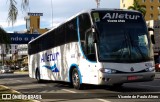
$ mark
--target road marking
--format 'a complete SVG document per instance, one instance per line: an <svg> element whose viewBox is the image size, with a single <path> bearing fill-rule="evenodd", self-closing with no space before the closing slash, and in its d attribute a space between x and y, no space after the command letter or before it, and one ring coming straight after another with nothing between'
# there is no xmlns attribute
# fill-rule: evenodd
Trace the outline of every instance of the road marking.
<svg viewBox="0 0 160 102"><path fill-rule="evenodd" d="M25 81L19 80L15 80L18 82L23 82Z"/></svg>
<svg viewBox="0 0 160 102"><path fill-rule="evenodd" d="M61 89L63 90L71 93L77 93L77 92L65 89Z"/></svg>
<svg viewBox="0 0 160 102"><path fill-rule="evenodd" d="M77 92L66 89L63 89L61 90L66 91L72 93L77 93ZM112 102L104 99L103 99L96 99L103 102Z"/></svg>
<svg viewBox="0 0 160 102"><path fill-rule="evenodd" d="M103 102L112 102L104 99L103 99L96 99Z"/></svg>
<svg viewBox="0 0 160 102"><path fill-rule="evenodd" d="M160 86L156 86L148 85L140 85L138 86L142 86L153 87L160 87Z"/></svg>

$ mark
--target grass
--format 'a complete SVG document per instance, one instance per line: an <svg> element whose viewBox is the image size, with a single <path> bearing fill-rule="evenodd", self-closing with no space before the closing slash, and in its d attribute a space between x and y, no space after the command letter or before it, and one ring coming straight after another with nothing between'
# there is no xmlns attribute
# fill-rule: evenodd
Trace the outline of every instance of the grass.
<svg viewBox="0 0 160 102"><path fill-rule="evenodd" d="M19 93L7 87L0 85L0 102L35 102L31 100L15 99L8 99L6 100L2 99L2 93L3 95L6 94L11 94L11 96L14 95L19 95L22 93Z"/></svg>

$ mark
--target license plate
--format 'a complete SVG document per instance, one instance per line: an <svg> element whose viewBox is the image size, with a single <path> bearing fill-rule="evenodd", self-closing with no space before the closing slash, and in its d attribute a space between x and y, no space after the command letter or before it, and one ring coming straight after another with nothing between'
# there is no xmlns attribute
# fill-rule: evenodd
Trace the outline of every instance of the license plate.
<svg viewBox="0 0 160 102"><path fill-rule="evenodd" d="M130 80L137 80L137 76L128 76L127 79Z"/></svg>

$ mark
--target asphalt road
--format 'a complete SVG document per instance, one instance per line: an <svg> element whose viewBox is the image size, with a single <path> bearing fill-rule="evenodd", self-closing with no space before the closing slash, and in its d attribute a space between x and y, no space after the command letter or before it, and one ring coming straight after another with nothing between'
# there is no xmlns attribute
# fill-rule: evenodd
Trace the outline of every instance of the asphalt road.
<svg viewBox="0 0 160 102"><path fill-rule="evenodd" d="M0 85L3 85L15 90L26 95L28 94L41 95L42 99L38 101L40 101L44 102L48 101L57 102L82 102L122 102L126 101L129 102L147 102L145 101L154 102L158 102L160 99L160 74L157 73L156 76L155 80L150 82L127 83L120 87L115 88L108 86L103 86L89 85L85 85L85 88L82 90L75 90L74 88L70 87L68 83L63 82L59 82L47 81L43 83L37 83L37 81L28 77L28 74L0 74Z"/></svg>

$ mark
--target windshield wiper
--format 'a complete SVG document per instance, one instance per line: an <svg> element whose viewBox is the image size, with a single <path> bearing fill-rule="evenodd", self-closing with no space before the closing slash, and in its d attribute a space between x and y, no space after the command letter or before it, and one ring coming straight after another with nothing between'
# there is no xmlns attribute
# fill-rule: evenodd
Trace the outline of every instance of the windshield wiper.
<svg viewBox="0 0 160 102"><path fill-rule="evenodd" d="M129 46L129 42L128 41L127 38L129 38L127 37L126 33L123 33L124 36L124 40L120 46L120 48L121 50L120 50L121 52L120 52L120 58L123 58L124 55L124 52L125 52L125 47L126 47L126 49L128 49L129 52L129 55L130 55L130 51L128 46ZM128 46L127 45L128 45ZM119 59L119 58L118 59Z"/></svg>

